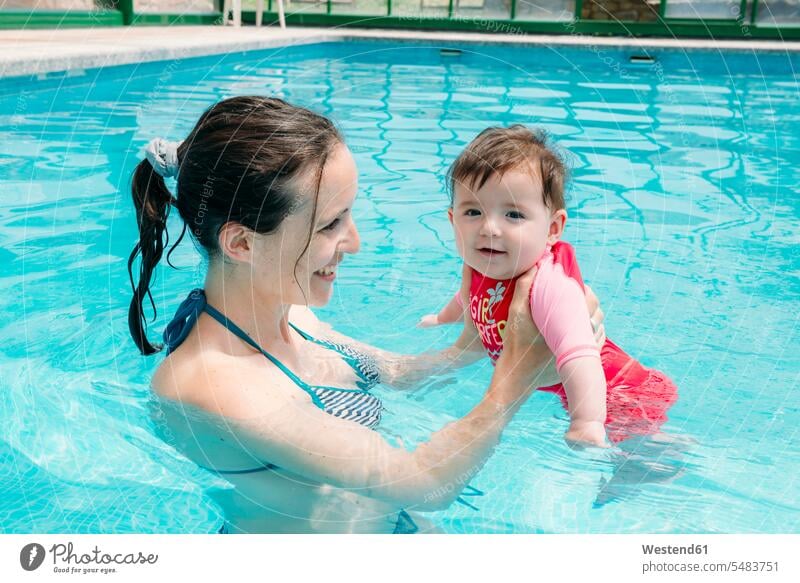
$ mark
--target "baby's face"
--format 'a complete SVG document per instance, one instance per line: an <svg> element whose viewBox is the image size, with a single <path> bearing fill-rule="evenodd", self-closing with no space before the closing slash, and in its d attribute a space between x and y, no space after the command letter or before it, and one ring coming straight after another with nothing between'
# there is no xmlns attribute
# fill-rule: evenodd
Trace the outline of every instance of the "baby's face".
<svg viewBox="0 0 800 583"><path fill-rule="evenodd" d="M511 279L530 269L539 259L548 245L552 245L560 238L566 218L566 213L563 209L551 210L544 203L540 180L523 170L511 170L501 177L493 176L477 191L462 185L456 185L450 216L455 231L457 247L461 256L469 266L481 273L495 279Z"/></svg>

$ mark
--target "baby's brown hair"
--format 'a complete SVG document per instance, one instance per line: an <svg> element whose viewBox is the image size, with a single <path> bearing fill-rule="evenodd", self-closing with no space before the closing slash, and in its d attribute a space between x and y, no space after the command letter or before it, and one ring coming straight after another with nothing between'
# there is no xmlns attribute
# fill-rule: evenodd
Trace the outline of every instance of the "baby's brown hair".
<svg viewBox="0 0 800 583"><path fill-rule="evenodd" d="M465 149L450 166L447 175L451 206L452 206L456 183L461 184L473 189L479 189L494 175L501 177L508 171L519 169L538 171L542 184L542 189L545 206L553 210L565 208L564 192L566 179L566 167L561 157L551 148L546 132L540 129L532 130L522 124L516 124L507 128L499 127L490 127L482 131Z"/></svg>

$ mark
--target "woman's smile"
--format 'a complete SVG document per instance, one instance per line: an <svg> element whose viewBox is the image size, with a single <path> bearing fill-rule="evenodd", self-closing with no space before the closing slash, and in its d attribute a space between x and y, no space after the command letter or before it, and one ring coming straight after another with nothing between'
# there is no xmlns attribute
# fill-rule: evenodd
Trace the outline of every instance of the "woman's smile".
<svg viewBox="0 0 800 583"><path fill-rule="evenodd" d="M328 282L333 282L336 276L336 268L338 264L334 264L322 268L314 272L314 275Z"/></svg>

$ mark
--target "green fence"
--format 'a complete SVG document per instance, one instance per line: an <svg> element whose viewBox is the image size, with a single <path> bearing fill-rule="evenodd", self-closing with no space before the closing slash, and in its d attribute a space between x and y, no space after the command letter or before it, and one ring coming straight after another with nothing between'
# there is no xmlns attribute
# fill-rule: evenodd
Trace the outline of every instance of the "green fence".
<svg viewBox="0 0 800 583"><path fill-rule="evenodd" d="M356 0L284 0L288 25L478 31L491 33L522 34L530 33L713 38L751 38L800 39L800 0L551 0ZM136 12L136 0L110 0L96 4L103 7L88 11L59 11L0 9L0 28L27 28L93 26L218 24L222 22L221 1L216 1L212 11L168 14ZM269 0L265 2L264 24L277 23L277 0ZM244 23L255 23L255 0L244 0Z"/></svg>

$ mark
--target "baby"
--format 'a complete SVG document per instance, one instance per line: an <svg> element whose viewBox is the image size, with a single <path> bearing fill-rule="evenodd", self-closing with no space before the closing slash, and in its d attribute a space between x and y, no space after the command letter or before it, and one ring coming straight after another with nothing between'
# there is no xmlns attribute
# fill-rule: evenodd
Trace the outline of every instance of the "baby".
<svg viewBox="0 0 800 583"><path fill-rule="evenodd" d="M460 293L437 314L423 317L421 327L460 321L466 310L492 360L497 360L502 350L505 324L516 278L535 265L539 267L529 298L533 319L555 357L561 383L541 389L559 394L572 419L565 438L569 444L585 444L606 447L606 431L614 444L630 436L654 434L666 419L666 411L676 399L677 388L664 374L644 367L609 340L598 350L584 296L584 287L573 247L561 240L567 217L564 200L565 168L563 162L547 145L544 137L519 124L508 128L491 127L480 133L457 158L447 174L452 197L448 214L455 231L457 247L469 274L468 310L463 309Z"/></svg>

